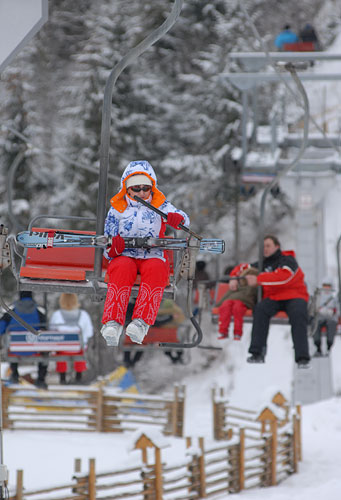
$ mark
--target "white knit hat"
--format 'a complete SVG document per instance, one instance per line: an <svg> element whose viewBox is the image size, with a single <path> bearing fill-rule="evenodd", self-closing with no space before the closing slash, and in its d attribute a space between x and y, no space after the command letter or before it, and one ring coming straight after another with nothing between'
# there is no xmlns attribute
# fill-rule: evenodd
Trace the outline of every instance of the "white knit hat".
<svg viewBox="0 0 341 500"><path fill-rule="evenodd" d="M150 178L147 176L142 174L138 174L130 177L126 180L126 188L128 188L132 186L141 185L147 185L152 186L152 182Z"/></svg>

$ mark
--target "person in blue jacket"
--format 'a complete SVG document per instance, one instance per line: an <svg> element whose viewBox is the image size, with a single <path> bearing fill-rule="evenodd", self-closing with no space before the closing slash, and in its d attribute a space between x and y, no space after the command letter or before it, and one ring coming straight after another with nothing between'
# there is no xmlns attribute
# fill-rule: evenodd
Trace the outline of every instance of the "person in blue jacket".
<svg viewBox="0 0 341 500"><path fill-rule="evenodd" d="M32 292L28 291L22 291L20 294L20 299L14 303L13 309L16 314L30 325L34 327L40 327L46 325L46 316L44 312L38 308L38 307L32 296ZM26 329L16 321L9 313L5 313L0 320L0 336L10 331L23 331ZM48 388L45 380L47 373L47 362L42 361L38 363L38 377L36 381L36 386L42 388ZM19 381L18 362L14 362L10 364L11 373L10 382L13 383L18 383ZM20 355L28 355L32 353L20 353Z"/></svg>
<svg viewBox="0 0 341 500"><path fill-rule="evenodd" d="M295 43L299 41L299 39L295 32L292 31L290 25L289 26L288 24L284 26L282 31L277 35L274 41L274 45L276 46L278 50L284 50L284 45L286 44Z"/></svg>

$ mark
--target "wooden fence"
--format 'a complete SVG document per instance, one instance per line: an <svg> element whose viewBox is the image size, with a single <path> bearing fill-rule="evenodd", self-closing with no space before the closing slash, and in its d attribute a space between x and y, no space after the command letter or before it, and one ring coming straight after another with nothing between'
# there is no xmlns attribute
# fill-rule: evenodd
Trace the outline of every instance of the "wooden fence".
<svg viewBox="0 0 341 500"><path fill-rule="evenodd" d="M45 500L48 492L48 500L114 500L129 498L140 500L182 500L208 498L221 494L236 493L246 489L276 485L291 474L297 472L301 452L300 439L300 419L299 408L292 414L279 392L259 414L230 406L221 398L222 394L216 399L213 391L214 413L222 413L222 404L231 422L237 423L239 418L239 428L236 424L226 432L224 437L206 447L203 437L194 442L191 437L186 438L186 452L183 457L179 456L176 465L164 463L161 456L162 446L142 431L135 441L135 449L142 449L142 462L140 466L97 473L94 459L90 459L88 472L84 475L80 471L80 460L76 461L72 483L50 489L27 491L23 489L23 473L18 470L17 483L10 500ZM154 459L147 463L147 448L154 449ZM216 418L215 423L220 419Z"/></svg>
<svg viewBox="0 0 341 500"><path fill-rule="evenodd" d="M269 404L260 411L255 411L243 409L230 405L224 396L223 390L218 391L213 388L212 393L213 421L213 435L216 440L223 440L230 439L238 432L240 437L240 452L246 455L241 459L242 467L240 475L240 489L245 489L250 483L253 487L256 480L258 486L264 486L275 485L288 475L298 471L298 461L302 459L301 434L301 409L299 404L294 409L290 409L288 402L280 392L276 393ZM268 470L258 475L257 465L252 464L246 465L246 460L252 462L255 457L262 463L268 463ZM259 439L264 440L261 445ZM255 456L251 455L255 452Z"/></svg>
<svg viewBox="0 0 341 500"><path fill-rule="evenodd" d="M183 386L175 386L174 391L174 396L157 396L118 392L114 389L102 386L86 388L52 388L47 391L43 391L35 388L17 388L2 386L3 428L13 430L33 430L97 432L122 432L127 430L136 431L141 424L161 427L162 431L165 435L182 436L183 432L185 393Z"/></svg>

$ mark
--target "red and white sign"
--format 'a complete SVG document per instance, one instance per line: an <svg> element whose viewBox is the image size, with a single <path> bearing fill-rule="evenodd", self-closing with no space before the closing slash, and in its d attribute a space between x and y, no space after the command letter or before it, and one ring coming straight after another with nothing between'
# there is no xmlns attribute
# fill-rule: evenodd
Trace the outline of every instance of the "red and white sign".
<svg viewBox="0 0 341 500"><path fill-rule="evenodd" d="M32 38L39 30L43 24L48 20L48 0L0 0L0 72L11 62L16 55Z"/></svg>

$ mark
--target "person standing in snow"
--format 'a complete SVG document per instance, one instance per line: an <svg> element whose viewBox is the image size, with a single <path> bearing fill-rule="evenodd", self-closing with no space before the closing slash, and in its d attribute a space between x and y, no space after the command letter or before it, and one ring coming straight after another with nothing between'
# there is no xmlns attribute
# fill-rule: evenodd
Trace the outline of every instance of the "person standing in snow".
<svg viewBox="0 0 341 500"><path fill-rule="evenodd" d="M88 340L93 336L93 327L91 319L87 311L80 308L77 295L73 293L61 293L59 300L60 309L53 312L49 322L49 328L60 330L60 331L73 329L80 332L82 339L83 346L86 347ZM81 382L83 372L87 370L86 360L80 360L78 361L74 361L75 381L77 383ZM68 369L68 361L57 361L56 366L56 370L59 375L61 384L67 384L66 377ZM83 350L75 354L82 355L84 353L84 349ZM71 355L74 353L65 353L66 354Z"/></svg>
<svg viewBox="0 0 341 500"><path fill-rule="evenodd" d="M293 251L282 251L279 240L274 235L265 235L264 240L264 257L262 269L258 276L250 275L245 277L250 286L262 286L263 294L262 300L257 303L254 310L251 340L249 351L251 356L246 360L250 363L264 363L265 359L267 340L271 317L281 310L287 313L291 327L291 331L295 354L295 360L299 368L308 368L310 359L309 352L307 331L308 321L308 305L309 295L304 280L304 274L297 262ZM238 284L232 281L229 288L236 289ZM253 263L252 267L258 267L258 263Z"/></svg>
<svg viewBox="0 0 341 500"><path fill-rule="evenodd" d="M322 283L322 287L317 289L317 293L315 295L314 308L316 315L315 319L316 323L315 331L313 333L313 337L314 343L317 349L316 353L313 355L316 357L322 356L321 344L322 328L326 327L326 334L327 352L328 354L333 344L337 326L338 314L338 302L335 290L333 290L332 279L326 276Z"/></svg>
<svg viewBox="0 0 341 500"><path fill-rule="evenodd" d="M148 161L131 161L122 174L120 190L111 200L111 205L106 218L104 231L105 235L112 237L112 245L103 253L110 262L107 270L109 279L107 294L103 312L101 333L108 346L117 346L122 333L131 290L139 271L142 278L131 321L126 328L126 333L134 343L141 344L150 326L154 324L169 276L169 267L164 250L160 248L146 249L125 249L125 243L123 237L164 237L166 224L176 229L180 229L179 224L189 225L189 219L186 213L178 209L169 202L161 191L157 187L157 180L154 170ZM167 214L167 221L146 206L134 199L135 194L155 207Z"/></svg>

